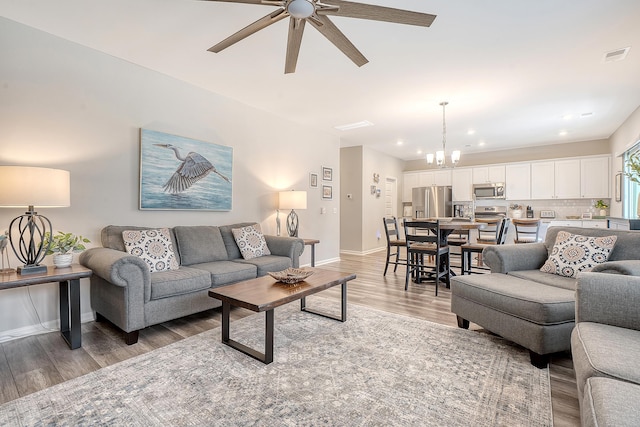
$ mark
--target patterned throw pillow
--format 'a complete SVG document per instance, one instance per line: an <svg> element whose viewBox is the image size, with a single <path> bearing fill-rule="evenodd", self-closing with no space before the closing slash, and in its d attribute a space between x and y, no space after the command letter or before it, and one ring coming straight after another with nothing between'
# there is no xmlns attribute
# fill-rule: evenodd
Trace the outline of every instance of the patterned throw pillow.
<svg viewBox="0 0 640 427"><path fill-rule="evenodd" d="M147 263L151 273L155 272L173 270L177 270L179 266L174 251L169 229L163 228L161 229L139 230L126 230L122 233L125 246L128 253L139 257Z"/></svg>
<svg viewBox="0 0 640 427"><path fill-rule="evenodd" d="M579 272L591 270L595 265L603 263L607 261L618 237L616 236L591 237L572 234L565 231L559 231L557 235L555 243L549 258L542 267L540 271L567 277L571 277L575 278Z"/></svg>
<svg viewBox="0 0 640 427"><path fill-rule="evenodd" d="M247 260L271 254L267 246L266 241L259 225L254 225L236 229L231 229L237 244L244 259Z"/></svg>

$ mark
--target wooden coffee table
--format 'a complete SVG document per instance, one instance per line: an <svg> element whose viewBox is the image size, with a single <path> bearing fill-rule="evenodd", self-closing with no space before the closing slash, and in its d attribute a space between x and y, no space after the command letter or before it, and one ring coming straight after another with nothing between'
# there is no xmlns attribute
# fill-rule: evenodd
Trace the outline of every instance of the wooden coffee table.
<svg viewBox="0 0 640 427"><path fill-rule="evenodd" d="M280 306L296 300L301 300L301 310L307 312L345 322L347 317L347 282L356 278L355 274L325 270L313 268L314 273L305 280L294 285L288 285L278 282L270 276L265 276L209 290L209 296L222 301L222 342L227 345L248 355L266 364L272 363L273 359L274 327L274 309ZM257 312L266 312L265 349L263 353L231 339L229 332L231 306L242 307ZM337 285L341 285L341 316L335 316L306 307L305 297Z"/></svg>

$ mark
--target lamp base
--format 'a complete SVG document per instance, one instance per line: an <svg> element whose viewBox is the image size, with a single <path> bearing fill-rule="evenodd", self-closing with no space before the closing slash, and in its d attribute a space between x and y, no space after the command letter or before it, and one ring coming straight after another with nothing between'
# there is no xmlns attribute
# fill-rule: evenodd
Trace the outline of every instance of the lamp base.
<svg viewBox="0 0 640 427"><path fill-rule="evenodd" d="M25 275L42 274L47 272L47 266L45 265L26 265L21 267L17 267L17 274L21 275Z"/></svg>

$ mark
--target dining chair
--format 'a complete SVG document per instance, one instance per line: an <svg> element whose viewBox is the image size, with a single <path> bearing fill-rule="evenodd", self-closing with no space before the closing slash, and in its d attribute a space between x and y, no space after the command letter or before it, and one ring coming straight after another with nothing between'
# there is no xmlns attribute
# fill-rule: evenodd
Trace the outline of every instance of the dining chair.
<svg viewBox="0 0 640 427"><path fill-rule="evenodd" d="M529 218L525 219L513 219L512 221L515 227L516 237L514 241L516 243L533 243L538 242L541 223L541 219L534 219Z"/></svg>
<svg viewBox="0 0 640 427"><path fill-rule="evenodd" d="M472 254L474 253L478 254L478 263L477 267L482 269L482 257L481 259L482 252L487 246L496 245L501 245L505 243L509 227L510 219L508 218L500 219L497 229L496 237L495 241L486 240L480 243L470 243L461 246L462 255L461 270L461 274L472 274Z"/></svg>
<svg viewBox="0 0 640 427"><path fill-rule="evenodd" d="M405 291L408 290L408 285L410 277L414 277L416 281L420 281L427 276L435 279L435 295L438 296L438 286L441 279L449 283L450 273L449 246L443 241L439 220L434 221L405 221L404 226L407 254L407 266L405 280ZM425 265L424 259L425 255L435 257L435 263L434 267Z"/></svg>
<svg viewBox="0 0 640 427"><path fill-rule="evenodd" d="M383 276L385 276L390 264L394 264L394 272L396 272L398 265L406 265L406 258L400 258L400 251L402 247L406 247L406 241L403 239L399 239L399 234L398 225L396 217L384 217L383 221L387 244L386 251L387 253L386 258L386 262ZM395 261L390 260L395 255Z"/></svg>
<svg viewBox="0 0 640 427"><path fill-rule="evenodd" d="M496 244L498 240L500 230L499 229L502 222L500 218L476 218L475 221L480 223L484 223L485 227L481 229L478 229L478 233L477 242L485 244Z"/></svg>

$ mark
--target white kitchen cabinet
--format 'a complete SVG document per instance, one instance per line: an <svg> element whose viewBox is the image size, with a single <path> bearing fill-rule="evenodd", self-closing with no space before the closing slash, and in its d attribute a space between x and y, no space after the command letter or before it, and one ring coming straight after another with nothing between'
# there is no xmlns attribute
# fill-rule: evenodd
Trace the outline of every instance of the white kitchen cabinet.
<svg viewBox="0 0 640 427"><path fill-rule="evenodd" d="M403 176L403 195L402 202L412 202L412 189L419 186L418 182L419 174L416 172L405 172Z"/></svg>
<svg viewBox="0 0 640 427"><path fill-rule="evenodd" d="M461 201L472 201L472 175L473 173L471 168L462 168L460 169L453 169L451 177L452 187L452 199L454 202Z"/></svg>
<svg viewBox="0 0 640 427"><path fill-rule="evenodd" d="M505 183L505 165L494 165L496 166L476 167L472 168L473 174L473 184L496 183Z"/></svg>
<svg viewBox="0 0 640 427"><path fill-rule="evenodd" d="M555 181L554 176L554 161L548 162L536 162L531 164L531 199L551 199L555 198L555 192L554 185Z"/></svg>
<svg viewBox="0 0 640 427"><path fill-rule="evenodd" d="M569 159L567 160L559 160L554 162L554 180L555 198L562 199L576 199L581 197L581 184L580 159Z"/></svg>
<svg viewBox="0 0 640 427"><path fill-rule="evenodd" d="M531 199L531 165L528 163L523 163L521 164L517 164L507 165L505 168L505 176L506 198L510 200L527 200Z"/></svg>
<svg viewBox="0 0 640 427"><path fill-rule="evenodd" d="M580 159L563 160L531 163L531 199L577 199L581 197L581 184L580 163Z"/></svg>
<svg viewBox="0 0 640 427"><path fill-rule="evenodd" d="M451 170L447 169L446 170L424 171L419 173L418 182L418 187L441 186L447 186L451 185Z"/></svg>
<svg viewBox="0 0 640 427"><path fill-rule="evenodd" d="M593 220L589 221L582 221L583 225L581 226L584 228L608 228L607 225L607 220Z"/></svg>
<svg viewBox="0 0 640 427"><path fill-rule="evenodd" d="M581 170L581 197L595 199L610 198L610 157L597 157L580 159Z"/></svg>
<svg viewBox="0 0 640 427"><path fill-rule="evenodd" d="M582 227L583 225L583 221L579 220L553 220L549 222L549 227Z"/></svg>

